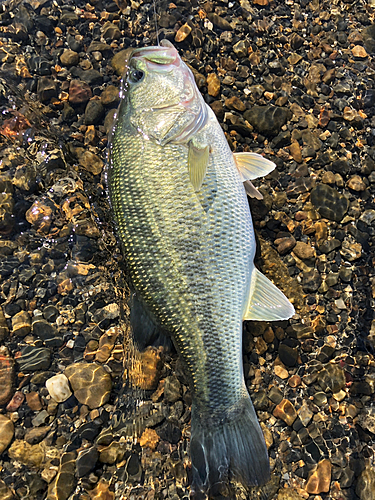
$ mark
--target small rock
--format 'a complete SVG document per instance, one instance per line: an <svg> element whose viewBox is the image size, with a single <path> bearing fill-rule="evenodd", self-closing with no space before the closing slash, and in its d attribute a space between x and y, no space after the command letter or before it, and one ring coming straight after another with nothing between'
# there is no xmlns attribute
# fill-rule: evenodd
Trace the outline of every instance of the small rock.
<svg viewBox="0 0 375 500"><path fill-rule="evenodd" d="M213 110L218 120L222 120L224 117L224 111L223 104L220 102L222 101L215 101L210 104L211 109Z"/></svg>
<svg viewBox="0 0 375 500"><path fill-rule="evenodd" d="M159 381L162 364L160 354L156 348L150 346L146 348L144 352L140 353L138 365L129 374L135 386L136 386L144 390L155 390Z"/></svg>
<svg viewBox="0 0 375 500"><path fill-rule="evenodd" d="M349 240L345 240L342 244L342 249L341 247L340 253L344 259L350 262L352 262L360 258L362 254L362 245L359 243L354 243L347 241Z"/></svg>
<svg viewBox="0 0 375 500"><path fill-rule="evenodd" d="M229 22L215 13L211 12L207 14L208 19L212 22L213 25L220 29L224 31L230 31L233 29Z"/></svg>
<svg viewBox="0 0 375 500"><path fill-rule="evenodd" d="M51 429L48 425L44 427L38 427L32 428L27 430L25 436L25 441L29 444L34 445L40 443L45 437Z"/></svg>
<svg viewBox="0 0 375 500"><path fill-rule="evenodd" d="M158 444L160 439L156 431L153 429L146 428L143 433L140 439L139 443L142 448L147 447L151 449L153 451L155 450Z"/></svg>
<svg viewBox="0 0 375 500"><path fill-rule="evenodd" d="M121 32L117 24L115 24L109 21L108 21L103 25L102 30L102 34L104 39L108 42L112 41L113 40L117 40L121 38Z"/></svg>
<svg viewBox="0 0 375 500"><path fill-rule="evenodd" d="M53 211L49 203L42 199L40 200L36 200L27 212L25 216L27 221L39 232L45 234L49 231L51 224Z"/></svg>
<svg viewBox="0 0 375 500"><path fill-rule="evenodd" d="M24 465L32 467L40 467L45 459L45 448L42 443L32 445L22 440L15 440L8 450L8 454L11 459L19 462Z"/></svg>
<svg viewBox="0 0 375 500"><path fill-rule="evenodd" d="M351 51L352 51L353 56L357 58L364 59L368 57L368 55L365 48L363 46L357 45L353 47Z"/></svg>
<svg viewBox="0 0 375 500"><path fill-rule="evenodd" d="M6 408L7 411L11 412L15 412L21 406L25 399L25 397L23 393L19 391L17 391L13 396Z"/></svg>
<svg viewBox="0 0 375 500"><path fill-rule="evenodd" d="M293 388L294 388L298 387L301 383L301 378L299 375L295 374L290 377L288 381L288 385Z"/></svg>
<svg viewBox="0 0 375 500"><path fill-rule="evenodd" d="M291 367L295 366L297 362L298 356L298 352L296 348L293 348L283 343L280 343L278 351L280 359L286 366Z"/></svg>
<svg viewBox="0 0 375 500"><path fill-rule="evenodd" d="M286 487L279 489L278 495L276 500L303 500L303 499L298 493L295 489L289 488L284 488Z"/></svg>
<svg viewBox="0 0 375 500"><path fill-rule="evenodd" d="M244 112L244 118L256 129L260 132L268 136L276 135L281 131L281 127L292 117L292 112L287 108L280 107L269 105L265 106L255 106Z"/></svg>
<svg viewBox="0 0 375 500"><path fill-rule="evenodd" d="M31 332L31 320L29 314L25 311L21 311L14 316L13 315L12 322L12 328L13 334L18 336L20 337L24 337Z"/></svg>
<svg viewBox="0 0 375 500"><path fill-rule="evenodd" d="M316 292L321 284L322 280L321 276L317 270L313 269L314 270L308 271L303 273L302 286L303 290L307 293L312 293Z"/></svg>
<svg viewBox="0 0 375 500"><path fill-rule="evenodd" d="M46 381L46 386L48 391L50 395L56 402L61 403L67 400L72 394L69 384L68 378L63 374L57 374Z"/></svg>
<svg viewBox="0 0 375 500"><path fill-rule="evenodd" d="M322 217L338 222L342 220L349 207L349 200L335 189L325 184L319 184L311 191L311 201Z"/></svg>
<svg viewBox="0 0 375 500"><path fill-rule="evenodd" d="M250 45L248 41L249 40L241 40L239 41L233 45L233 51L236 55L236 56L240 58L245 57L248 55L248 50Z"/></svg>
<svg viewBox="0 0 375 500"><path fill-rule="evenodd" d="M60 59L60 61L63 66L68 66L66 67L74 66L78 64L80 59L78 53L72 50L66 50L61 54Z"/></svg>
<svg viewBox="0 0 375 500"><path fill-rule="evenodd" d="M220 85L221 87L220 81L218 77L215 73L209 73L207 76L207 82L208 94L213 97L217 97L219 95L220 91Z"/></svg>
<svg viewBox="0 0 375 500"><path fill-rule="evenodd" d="M293 253L298 257L303 260L307 260L316 258L316 253L314 248L310 245L299 241L299 243L298 241L293 249Z"/></svg>
<svg viewBox="0 0 375 500"><path fill-rule="evenodd" d="M83 362L79 363L75 363L67 367L65 371L66 378L68 378L74 394L80 403L86 405L91 409L98 408L107 402L109 398L112 385L111 377L103 367L95 363L88 363Z"/></svg>
<svg viewBox="0 0 375 500"><path fill-rule="evenodd" d="M31 410L36 411L37 411L41 410L43 406L38 393L34 391L32 391L26 394L26 400L27 404Z"/></svg>
<svg viewBox="0 0 375 500"><path fill-rule="evenodd" d="M185 23L184 25L179 28L175 36L175 40L178 44L179 43L185 40L190 34L192 30L191 26L189 24Z"/></svg>
<svg viewBox="0 0 375 500"><path fill-rule="evenodd" d="M19 370L23 372L33 372L37 370L46 370L49 368L51 361L51 351L47 348L38 347L33 345L28 345L22 349L20 357L15 360L19 366Z"/></svg>
<svg viewBox="0 0 375 500"><path fill-rule="evenodd" d="M167 402L170 403L174 403L180 399L181 397L181 385L177 377L173 376L169 376L165 378L164 391L164 396Z"/></svg>
<svg viewBox="0 0 375 500"><path fill-rule="evenodd" d="M112 59L111 61L111 65L114 70L118 76L122 76L125 72L128 59L133 50L133 49L129 48L131 49L120 50L122 51L116 53Z"/></svg>
<svg viewBox="0 0 375 500"><path fill-rule="evenodd" d="M302 161L302 155L301 148L298 142L296 141L292 141L292 142L289 146L289 150L292 157L297 163L301 163Z"/></svg>
<svg viewBox="0 0 375 500"><path fill-rule="evenodd" d="M4 451L7 447L8 447L12 440L14 435L14 425L12 421L8 418L5 416L0 414L0 456Z"/></svg>
<svg viewBox="0 0 375 500"><path fill-rule="evenodd" d="M304 426L307 427L307 426L310 422L313 416L313 412L311 410L307 401L303 401L302 406L298 409L297 413L299 418Z"/></svg>
<svg viewBox="0 0 375 500"><path fill-rule="evenodd" d="M285 399L283 399L275 408L273 412L273 415L278 418L279 418L285 422L288 426L292 426L294 422L297 417L297 413L294 406L289 400Z"/></svg>
<svg viewBox="0 0 375 500"><path fill-rule="evenodd" d="M48 347L60 347L63 343L63 338L59 334L57 330L47 321L39 316L35 316L32 322L32 330L37 336L43 340L44 344Z"/></svg>
<svg viewBox="0 0 375 500"><path fill-rule="evenodd" d="M79 156L79 162L82 167L86 170L90 172L94 175L99 175L102 171L104 164L100 157L90 151L86 150L81 154Z"/></svg>
<svg viewBox="0 0 375 500"><path fill-rule="evenodd" d="M326 459L322 459L318 464L316 469L310 475L307 481L306 487L306 491L311 494L317 495L321 493L325 493L329 492L330 487L332 466L330 460Z"/></svg>
<svg viewBox="0 0 375 500"><path fill-rule="evenodd" d="M108 464L113 464L122 460L126 452L125 443L121 443L114 440L110 445L105 448L101 450L99 458L100 462Z"/></svg>
<svg viewBox="0 0 375 500"><path fill-rule="evenodd" d="M76 462L76 473L79 478L83 477L89 474L95 467L99 457L99 454L95 446L91 446L93 447L82 449L78 454Z"/></svg>
<svg viewBox="0 0 375 500"><path fill-rule="evenodd" d="M3 480L0 480L0 498L3 500L16 500L16 498Z"/></svg>
<svg viewBox="0 0 375 500"><path fill-rule="evenodd" d="M231 97L226 99L225 101L225 105L228 109L235 110L242 112L246 110L246 106L238 97L234 96Z"/></svg>
<svg viewBox="0 0 375 500"><path fill-rule="evenodd" d="M84 122L87 125L95 125L99 123L102 119L104 115L104 108L100 100L90 100L87 104L86 109L85 107Z"/></svg>
<svg viewBox="0 0 375 500"><path fill-rule="evenodd" d="M74 450L69 452L65 453L61 457L59 469L54 480L49 484L48 491L47 500L67 500L70 495L73 491L75 487L76 482L75 477L75 463L77 454Z"/></svg>
<svg viewBox="0 0 375 500"><path fill-rule="evenodd" d="M50 101L53 97L57 98L57 91L55 82L51 79L43 76L38 79L37 90L37 94L39 99L42 103L46 103Z"/></svg>
<svg viewBox="0 0 375 500"><path fill-rule="evenodd" d="M109 106L116 105L119 101L120 100L119 95L119 89L112 85L108 85L104 90L101 95L101 103L105 106Z"/></svg>
<svg viewBox="0 0 375 500"><path fill-rule="evenodd" d="M70 82L69 93L69 103L75 105L79 105L87 103L92 96L92 92L90 86L86 83L82 81L78 80L73 80Z"/></svg>
<svg viewBox="0 0 375 500"><path fill-rule="evenodd" d="M361 192L365 190L366 189L366 185L362 179L359 175L354 175L348 180L347 185L349 188L357 192Z"/></svg>
<svg viewBox="0 0 375 500"><path fill-rule="evenodd" d="M296 244L296 239L292 236L288 237L285 237L276 239L274 243L277 246L277 250L280 255L285 255L290 252L294 248Z"/></svg>
<svg viewBox="0 0 375 500"><path fill-rule="evenodd" d="M14 360L9 356L6 348L1 348L0 357L0 405L5 405L12 397L13 392L14 376Z"/></svg>

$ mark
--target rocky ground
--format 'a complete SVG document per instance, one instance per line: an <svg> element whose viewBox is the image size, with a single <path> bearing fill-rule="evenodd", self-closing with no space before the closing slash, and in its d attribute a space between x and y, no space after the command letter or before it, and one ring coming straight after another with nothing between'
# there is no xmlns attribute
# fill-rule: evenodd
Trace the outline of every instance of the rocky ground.
<svg viewBox="0 0 375 500"><path fill-rule="evenodd" d="M126 48L156 43L152 4L141 1L7 0L0 5L0 391L0 499L92 500L188 498L191 475L188 452L191 395L176 355L162 348L149 348L142 354L134 353L129 340L126 280L102 179L107 140L116 107ZM375 432L375 314L375 46L374 1L246 0L223 2L159 1L157 7L160 38L171 39L194 72L199 89L216 114L233 150L260 152L277 164L277 170L257 183L265 199L250 201L259 243L257 264L293 301L298 314L290 321L277 324L247 323L244 329L244 361L246 381L266 437L273 472L271 481L259 492L237 491L237 497L270 500L370 500L375 498L374 440ZM131 418L134 397L143 401Z"/></svg>

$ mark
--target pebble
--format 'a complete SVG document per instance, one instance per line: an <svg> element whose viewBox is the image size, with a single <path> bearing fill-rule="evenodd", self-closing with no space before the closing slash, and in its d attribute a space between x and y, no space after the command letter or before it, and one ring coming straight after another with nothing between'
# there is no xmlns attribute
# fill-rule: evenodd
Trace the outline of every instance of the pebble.
<svg viewBox="0 0 375 500"><path fill-rule="evenodd" d="M130 53L129 49L125 49L116 53L113 57L111 61L111 65L114 70L118 76L122 76L124 73L126 69L126 64Z"/></svg>
<svg viewBox="0 0 375 500"><path fill-rule="evenodd" d="M246 106L238 97L234 96L231 97L226 99L225 101L225 105L228 109L235 110L242 112L246 110Z"/></svg>
<svg viewBox="0 0 375 500"><path fill-rule="evenodd" d="M25 440L28 444L33 445L40 443L46 436L51 429L48 425L44 427L37 427L31 428L27 430L25 436Z"/></svg>
<svg viewBox="0 0 375 500"><path fill-rule="evenodd" d="M349 206L349 200L335 189L325 184L319 184L311 191L311 201L322 217L335 221L340 222L348 210Z"/></svg>
<svg viewBox="0 0 375 500"><path fill-rule="evenodd" d="M275 408L273 412L273 415L278 418L279 418L285 422L288 426L292 426L294 422L297 417L297 413L293 404L288 400L287 399L283 399Z"/></svg>
<svg viewBox="0 0 375 500"><path fill-rule="evenodd" d="M25 397L23 393L19 391L16 391L12 398L6 407L7 412L14 412L21 406L25 399Z"/></svg>
<svg viewBox="0 0 375 500"><path fill-rule="evenodd" d="M5 405L12 397L14 389L13 390L14 380L14 360L10 357L6 348L1 347L0 356L0 405Z"/></svg>
<svg viewBox="0 0 375 500"><path fill-rule="evenodd" d="M371 500L374 498L375 490L375 472L374 468L371 464L367 464L363 471L358 479L356 487L356 493L361 500Z"/></svg>
<svg viewBox="0 0 375 500"><path fill-rule="evenodd" d="M69 88L69 103L73 105L79 105L86 104L92 96L92 92L90 86L86 83L82 81L78 80L71 80Z"/></svg>
<svg viewBox="0 0 375 500"><path fill-rule="evenodd" d="M137 365L129 375L134 385L144 390L155 390L159 382L162 365L160 354L154 347L148 346L139 356L139 360Z"/></svg>
<svg viewBox="0 0 375 500"><path fill-rule="evenodd" d="M176 33L175 37L175 41L178 43L179 43L185 40L190 34L192 30L191 26L189 24L185 23L184 25L180 27Z"/></svg>
<svg viewBox="0 0 375 500"><path fill-rule="evenodd" d="M287 236L289 237L277 238L273 243L277 246L277 250L280 255L285 255L291 251L293 250L296 245L296 241L294 237L292 236Z"/></svg>
<svg viewBox="0 0 375 500"><path fill-rule="evenodd" d="M86 109L85 107L84 122L87 125L97 125L102 119L104 115L104 108L100 100L90 100L87 104Z"/></svg>
<svg viewBox="0 0 375 500"><path fill-rule="evenodd" d="M44 234L48 233L52 222L52 218L53 210L50 205L48 201L42 199L40 200L36 200L30 208L26 213L26 220L39 232Z"/></svg>
<svg viewBox="0 0 375 500"><path fill-rule="evenodd" d="M103 171L104 163L100 157L90 151L86 150L79 154L79 164L86 170L94 175L98 175Z"/></svg>
<svg viewBox="0 0 375 500"><path fill-rule="evenodd" d="M207 84L208 94L213 97L217 97L219 95L221 86L220 81L218 77L215 73L209 73L207 76Z"/></svg>
<svg viewBox="0 0 375 500"><path fill-rule="evenodd" d="M31 320L29 314L25 311L21 311L12 317L12 330L13 334L18 336L20 337L24 337L30 333L31 329Z"/></svg>
<svg viewBox="0 0 375 500"><path fill-rule="evenodd" d="M116 442L118 441L114 441L107 447L106 447L100 451L99 459L101 463L111 464L115 464L117 462L121 462L125 454L126 449L125 448L124 443Z"/></svg>
<svg viewBox="0 0 375 500"><path fill-rule="evenodd" d="M59 334L55 327L43 318L39 316L35 316L32 322L32 329L33 333L39 337L47 347L60 347L63 343L63 338Z"/></svg>
<svg viewBox="0 0 375 500"><path fill-rule="evenodd" d="M12 421L4 415L0 415L0 455L2 454L12 441L14 434L14 425Z"/></svg>
<svg viewBox="0 0 375 500"><path fill-rule="evenodd" d="M346 383L345 374L343 369L336 363L329 363L325 365L324 369L319 372L317 380L323 391L331 390L334 394L339 391L345 387Z"/></svg>
<svg viewBox="0 0 375 500"><path fill-rule="evenodd" d="M292 367L296 365L298 357L298 353L297 349L283 343L280 343L279 347L278 352L280 359L284 365L289 366L287 367Z"/></svg>
<svg viewBox="0 0 375 500"><path fill-rule="evenodd" d="M107 372L102 366L95 363L89 363L81 362L79 363L75 363L67 367L65 371L65 375L68 379L74 395L81 404L85 404L91 409L97 408L106 403L109 399L112 383L110 375Z"/></svg>
<svg viewBox="0 0 375 500"><path fill-rule="evenodd" d="M293 253L298 257L303 260L307 260L316 258L316 252L314 248L309 244L299 241L298 241L293 249Z"/></svg>
<svg viewBox="0 0 375 500"><path fill-rule="evenodd" d="M61 403L67 400L72 394L69 384L68 378L63 374L58 374L46 380L46 387L50 395L56 402Z"/></svg>
<svg viewBox="0 0 375 500"><path fill-rule="evenodd" d="M269 105L265 106L255 106L244 112L244 118L258 131L266 135L276 135L281 131L281 127L287 123L287 121L291 119L292 113L288 108Z"/></svg>
<svg viewBox="0 0 375 500"><path fill-rule="evenodd" d="M364 47L360 45L356 45L351 49L353 56L360 59L364 59L368 57L368 55Z"/></svg>
<svg viewBox="0 0 375 500"><path fill-rule="evenodd" d="M37 411L41 410L43 406L38 393L36 391L32 391L28 393L26 393L26 400L27 404L31 410L36 411Z"/></svg>
<svg viewBox="0 0 375 500"><path fill-rule="evenodd" d="M113 85L108 85L103 91L100 98L103 106L112 106L117 105L120 99L119 96L119 92L118 88Z"/></svg>
<svg viewBox="0 0 375 500"><path fill-rule="evenodd" d="M321 493L325 493L329 492L331 479L332 466L330 460L324 459L318 463L317 467L310 475L307 481L306 486L306 491L311 494L317 495Z"/></svg>
<svg viewBox="0 0 375 500"><path fill-rule="evenodd" d="M307 427L311 420L313 416L313 414L307 401L303 401L302 405L297 411L299 419L304 426Z"/></svg>
<svg viewBox="0 0 375 500"><path fill-rule="evenodd" d="M61 54L60 59L60 61L63 66L68 66L66 67L74 66L78 64L80 59L78 53L72 50L66 50Z"/></svg>
<svg viewBox="0 0 375 500"><path fill-rule="evenodd" d="M366 189L366 185L362 179L359 175L354 175L348 180L347 185L349 188L357 192L361 192L365 190Z"/></svg>
<svg viewBox="0 0 375 500"><path fill-rule="evenodd" d="M76 462L76 473L79 478L83 477L87 475L94 470L99 457L99 454L95 446L91 446L91 447L83 449L84 450L79 451Z"/></svg>
<svg viewBox="0 0 375 500"><path fill-rule="evenodd" d="M298 493L295 489L290 488L286 487L279 490L278 495L276 500L303 500L303 499Z"/></svg>
<svg viewBox="0 0 375 500"><path fill-rule="evenodd" d="M48 485L48 491L47 500L67 500L70 495L73 491L75 487L76 482L75 477L75 463L77 456L76 451L70 451L63 454L60 460L60 465L57 473L53 481Z"/></svg>
<svg viewBox="0 0 375 500"><path fill-rule="evenodd" d="M33 372L37 370L46 370L50 367L51 359L51 352L49 348L38 347L34 345L28 345L21 350L21 356L16 359L20 371L25 372Z"/></svg>
<svg viewBox="0 0 375 500"><path fill-rule="evenodd" d="M22 464L28 466L35 467L39 468L45 461L45 447L42 442L34 445L31 445L25 441L21 440L15 440L12 444L8 450L8 454L11 459L16 460Z"/></svg>
<svg viewBox="0 0 375 500"><path fill-rule="evenodd" d="M146 428L140 438L139 443L142 448L146 448L145 447L149 448L153 451L155 450L160 440L160 439L156 431L153 429Z"/></svg>

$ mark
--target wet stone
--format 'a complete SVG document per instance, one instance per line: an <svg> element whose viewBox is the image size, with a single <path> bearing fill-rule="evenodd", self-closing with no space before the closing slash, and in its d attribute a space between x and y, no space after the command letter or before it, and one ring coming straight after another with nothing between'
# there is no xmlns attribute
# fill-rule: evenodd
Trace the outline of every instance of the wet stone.
<svg viewBox="0 0 375 500"><path fill-rule="evenodd" d="M325 391L329 390L335 393L339 391L344 388L346 383L344 370L336 363L328 363L324 368L324 369L319 372L317 380L321 388Z"/></svg>
<svg viewBox="0 0 375 500"><path fill-rule="evenodd" d="M31 428L27 430L25 436L25 440L28 444L33 445L40 443L46 436L51 429L48 425L43 427L39 427Z"/></svg>
<svg viewBox="0 0 375 500"><path fill-rule="evenodd" d="M361 192L365 190L366 189L366 185L362 179L359 175L355 175L351 177L347 183L347 186L351 189L357 192Z"/></svg>
<svg viewBox="0 0 375 500"><path fill-rule="evenodd" d="M29 314L25 311L21 311L14 316L13 315L12 322L12 328L13 334L18 336L20 337L24 337L31 332L31 320Z"/></svg>
<svg viewBox="0 0 375 500"><path fill-rule="evenodd" d="M180 399L181 397L181 385L177 377L173 376L169 376L165 379L164 390L164 396L165 400L169 403L174 403Z"/></svg>
<svg viewBox="0 0 375 500"><path fill-rule="evenodd" d="M139 443L142 448L146 448L145 447L149 448L153 451L155 450L158 444L160 439L159 436L155 430L153 429L146 428L142 434L140 438Z"/></svg>
<svg viewBox="0 0 375 500"><path fill-rule="evenodd" d="M311 201L322 217L338 222L340 222L346 213L349 207L349 200L335 189L325 184L319 184L311 191Z"/></svg>
<svg viewBox="0 0 375 500"><path fill-rule="evenodd" d="M0 498L3 500L16 500L16 498L13 494L11 490L6 484L3 480L0 480Z"/></svg>
<svg viewBox="0 0 375 500"><path fill-rule="evenodd" d="M225 105L228 109L235 110L242 112L246 110L246 106L238 97L234 96L231 97L226 99L225 101Z"/></svg>
<svg viewBox="0 0 375 500"><path fill-rule="evenodd" d="M31 445L25 441L19 440L15 440L11 445L8 450L8 454L11 459L19 461L22 464L33 467L40 467L45 459L45 448L42 443Z"/></svg>
<svg viewBox="0 0 375 500"><path fill-rule="evenodd" d="M224 31L230 31L233 29L231 25L223 18L212 12L207 14L208 19L211 21L214 26Z"/></svg>
<svg viewBox="0 0 375 500"><path fill-rule="evenodd" d="M150 346L144 352L140 353L139 366L133 371L135 372L130 372L130 376L133 381L134 385L135 385L144 390L155 390L157 386L159 381L162 364L159 352L154 348Z"/></svg>
<svg viewBox="0 0 375 500"><path fill-rule="evenodd" d="M171 422L166 421L161 427L157 428L157 432L161 439L168 442L172 444L177 444L181 438L181 430L175 425Z"/></svg>
<svg viewBox="0 0 375 500"><path fill-rule="evenodd" d="M49 202L45 200L41 199L42 200L36 200L30 208L26 213L26 220L39 232L44 234L48 233L51 225L52 219L53 210Z"/></svg>
<svg viewBox="0 0 375 500"><path fill-rule="evenodd" d="M321 493L326 493L330 490L331 475L332 467L331 462L327 459L322 459L318 464L316 469L312 473L309 477L306 486L306 490L308 493L317 495Z"/></svg>
<svg viewBox="0 0 375 500"><path fill-rule="evenodd" d="M108 85L104 90L101 95L101 102L103 106L111 106L116 105L119 101L120 100L119 96L119 92L118 88L112 85Z"/></svg>
<svg viewBox="0 0 375 500"><path fill-rule="evenodd" d="M15 412L21 405L24 401L25 397L23 393L19 391L16 391L16 392L11 399L6 407L6 410L10 412Z"/></svg>
<svg viewBox="0 0 375 500"><path fill-rule="evenodd" d="M66 401L72 394L69 384L68 378L63 374L58 374L53 377L49 378L46 382L46 387L50 395L56 402L60 403Z"/></svg>
<svg viewBox="0 0 375 500"><path fill-rule="evenodd" d="M92 96L92 92L90 86L86 83L82 81L78 80L73 80L70 82L69 93L69 103L75 105L79 105L87 103Z"/></svg>
<svg viewBox="0 0 375 500"><path fill-rule="evenodd" d="M14 361L8 354L7 350L1 347L0 360L0 405L5 405L12 397L13 392L14 376Z"/></svg>
<svg viewBox="0 0 375 500"><path fill-rule="evenodd" d="M283 488L279 490L278 495L276 500L303 500L302 498L295 489L289 488Z"/></svg>
<svg viewBox="0 0 375 500"><path fill-rule="evenodd" d="M37 92L39 100L43 103L48 103L52 98L57 97L57 91L55 82L51 79L47 77L40 77L38 80L37 88Z"/></svg>
<svg viewBox="0 0 375 500"><path fill-rule="evenodd" d="M87 125L95 125L101 122L102 119L104 115L104 108L100 100L90 100L87 104L86 109L85 107L84 122Z"/></svg>
<svg viewBox="0 0 375 500"><path fill-rule="evenodd" d="M38 411L42 409L43 406L38 393L34 391L32 391L26 394L26 402L30 409L34 411Z"/></svg>
<svg viewBox="0 0 375 500"><path fill-rule="evenodd" d="M275 408L273 412L273 415L278 418L279 418L285 422L288 426L292 426L294 421L297 417L297 413L294 406L289 400L285 399L283 399Z"/></svg>
<svg viewBox="0 0 375 500"><path fill-rule="evenodd" d="M356 492L360 499L361 500L371 500L374 498L375 490L375 471L374 467L369 463L362 472L357 482L356 488Z"/></svg>
<svg viewBox="0 0 375 500"><path fill-rule="evenodd" d="M286 366L291 367L295 366L297 362L298 356L298 350L287 345L283 343L282 342L279 346L279 350L278 351L280 359Z"/></svg>
<svg viewBox="0 0 375 500"><path fill-rule="evenodd" d="M269 105L270 106L254 106L244 113L244 118L258 131L266 135L276 135L281 131L281 127L289 120L291 119L292 115L291 111L287 108L273 106Z"/></svg>
<svg viewBox="0 0 375 500"><path fill-rule="evenodd" d="M248 40L241 40L235 44L234 44L233 48L233 52L237 55L236 56L240 58L245 57L247 56L249 47L249 43Z"/></svg>
<svg viewBox="0 0 375 500"><path fill-rule="evenodd" d="M14 425L12 421L4 415L0 415L0 456L4 451L7 447L8 447L12 440L14 435Z"/></svg>
<svg viewBox="0 0 375 500"><path fill-rule="evenodd" d="M207 80L208 94L213 97L217 97L219 95L220 91L220 85L221 87L220 81L218 77L215 73L211 73L207 75Z"/></svg>
<svg viewBox="0 0 375 500"><path fill-rule="evenodd" d="M310 245L299 241L300 242L297 242L295 248L294 246L293 253L298 257L303 260L307 260L316 258L316 253L314 248Z"/></svg>
<svg viewBox="0 0 375 500"><path fill-rule="evenodd" d="M46 370L49 368L51 361L51 353L50 349L36 346L32 345L28 345L22 349L20 357L16 359L20 371L25 372L32 372L38 370Z"/></svg>
<svg viewBox="0 0 375 500"><path fill-rule="evenodd" d="M1 342L8 337L9 333L9 329L4 314L3 310L0 306L0 342Z"/></svg>
<svg viewBox="0 0 375 500"><path fill-rule="evenodd" d="M285 237L276 239L274 243L277 247L277 250L280 255L285 255L291 251L293 250L296 245L296 241L294 237L290 236L291 237Z"/></svg>
<svg viewBox="0 0 375 500"><path fill-rule="evenodd" d="M318 271L314 269L315 270L304 272L303 275L302 286L303 290L307 293L312 293L317 291L320 285L322 280L320 275Z"/></svg>
<svg viewBox="0 0 375 500"><path fill-rule="evenodd" d="M318 244L318 248L320 252L326 254L330 253L337 248L341 247L341 241L335 238L331 238L333 239L325 240L320 240Z"/></svg>
<svg viewBox="0 0 375 500"><path fill-rule="evenodd" d="M103 367L95 363L84 363L75 363L67 367L65 371L65 374L68 378L74 394L80 403L86 405L91 409L100 407L108 401L112 385L111 377Z"/></svg>
<svg viewBox="0 0 375 500"><path fill-rule="evenodd" d="M90 151L86 150L86 151L79 155L79 162L82 167L86 170L94 175L99 175L102 171L104 163L100 157Z"/></svg>
<svg viewBox="0 0 375 500"><path fill-rule="evenodd" d="M90 473L95 467L99 457L99 454L96 447L92 446L92 447L81 450L78 454L76 462L76 473L79 478L83 477Z"/></svg>
<svg viewBox="0 0 375 500"><path fill-rule="evenodd" d="M68 66L68 67L77 65L78 64L80 59L78 53L72 50L66 50L61 54L60 59L60 61L63 66Z"/></svg>
<svg viewBox="0 0 375 500"><path fill-rule="evenodd" d="M108 464L113 464L122 460L125 454L126 449L125 448L124 443L120 443L114 440L110 445L105 448L101 450L99 458L100 462Z"/></svg>
<svg viewBox="0 0 375 500"><path fill-rule="evenodd" d="M48 347L59 347L63 344L63 340L54 326L53 326L40 316L36 316L32 322L32 327L33 333L43 340L44 344Z"/></svg>
<svg viewBox="0 0 375 500"><path fill-rule="evenodd" d="M61 458L60 463L59 469L53 482L49 484L48 493L47 500L67 500L70 495L74 489L76 484L75 475L75 463L77 455L75 451L69 451L71 452L64 453Z"/></svg>

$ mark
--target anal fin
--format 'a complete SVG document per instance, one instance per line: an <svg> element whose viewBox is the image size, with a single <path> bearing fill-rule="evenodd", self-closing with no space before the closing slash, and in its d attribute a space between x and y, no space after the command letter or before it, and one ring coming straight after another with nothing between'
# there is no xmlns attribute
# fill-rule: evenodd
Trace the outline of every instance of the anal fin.
<svg viewBox="0 0 375 500"><path fill-rule="evenodd" d="M133 337L136 347L142 352L146 347L151 345L156 346L161 346L170 351L172 344L171 340L166 331L162 329L141 299L139 299L136 293L133 293L130 302L130 321L132 329Z"/></svg>
<svg viewBox="0 0 375 500"><path fill-rule="evenodd" d="M249 298L246 310L243 319L245 320L268 321L275 321L288 319L294 315L295 311L293 306L281 291L265 276L261 272L254 268L252 275Z"/></svg>

